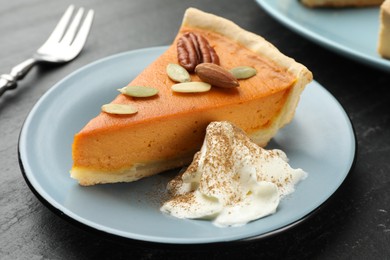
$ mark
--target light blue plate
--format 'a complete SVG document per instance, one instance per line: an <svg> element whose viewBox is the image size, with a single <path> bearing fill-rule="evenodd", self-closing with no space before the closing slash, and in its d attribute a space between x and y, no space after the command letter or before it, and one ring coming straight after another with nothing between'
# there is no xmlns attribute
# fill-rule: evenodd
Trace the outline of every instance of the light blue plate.
<svg viewBox="0 0 390 260"><path fill-rule="evenodd" d="M286 26L305 37L323 46L343 55L365 64L390 72L390 61L380 57L377 51L379 32L379 7L331 9L333 8L317 9L312 9L305 7L297 0L255 0L259 5L272 16Z"/></svg>
<svg viewBox="0 0 390 260"><path fill-rule="evenodd" d="M263 237L286 229L301 221L327 200L341 184L349 172L355 158L355 136L349 118L335 98L316 82L311 83L304 92L293 122L280 131L269 147L282 149L286 152L293 167L301 167L309 173L309 177L298 185L295 193L282 200L276 214L253 222L243 227L229 228L217 228L208 221L194 220L181 220L160 213L159 208L166 196L165 185L178 171L169 172L131 183L82 187L68 175L72 165L71 150L74 135L93 117L99 113L101 105L110 101L117 95L116 89L125 85L132 79L146 66L164 51L167 47L157 47L118 54L95 62L73 73L51 88L36 104L28 116L21 131L19 146L20 165L26 180L32 190L49 208L63 216L94 229L130 239L165 243L192 244L233 241Z"/></svg>

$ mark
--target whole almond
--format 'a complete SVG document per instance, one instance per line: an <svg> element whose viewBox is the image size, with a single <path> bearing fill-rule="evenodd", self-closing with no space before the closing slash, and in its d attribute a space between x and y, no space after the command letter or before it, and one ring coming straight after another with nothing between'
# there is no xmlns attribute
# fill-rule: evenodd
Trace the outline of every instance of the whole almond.
<svg viewBox="0 0 390 260"><path fill-rule="evenodd" d="M198 75L201 80L210 84L217 87L226 88L232 88L240 86L236 78L227 70L218 65L211 63L202 63L198 65L197 65L195 69L195 73Z"/></svg>

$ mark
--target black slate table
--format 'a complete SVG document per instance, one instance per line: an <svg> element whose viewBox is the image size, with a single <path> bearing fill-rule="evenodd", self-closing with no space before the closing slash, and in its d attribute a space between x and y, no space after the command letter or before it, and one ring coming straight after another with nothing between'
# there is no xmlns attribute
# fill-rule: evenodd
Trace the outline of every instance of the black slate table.
<svg viewBox="0 0 390 260"><path fill-rule="evenodd" d="M253 1L201 0L197 1L181 0L106 1L100 0L65 0L61 1L29 0L12 1L0 0L0 73L8 73L13 66L27 58L46 38L67 6L72 3L94 9L96 16L90 37L81 55L71 63L62 66L34 68L15 90L7 92L0 100L0 259L151 259L166 258L195 259L242 258L271 259L390 259L390 79L390 74L350 60L321 47L299 36L286 28L272 18ZM135 49L169 44L176 33L184 11L190 5L231 19L243 27L265 37L287 55L293 57L311 69L316 80L335 96L348 113L356 131L358 148L355 166L339 189L315 214L298 225L286 231L266 239L232 245L189 247L168 246L136 242L105 235L66 221L46 207L36 198L27 185L19 168L17 147L20 130L27 115L39 98L57 82L72 72L89 63L112 54Z"/></svg>

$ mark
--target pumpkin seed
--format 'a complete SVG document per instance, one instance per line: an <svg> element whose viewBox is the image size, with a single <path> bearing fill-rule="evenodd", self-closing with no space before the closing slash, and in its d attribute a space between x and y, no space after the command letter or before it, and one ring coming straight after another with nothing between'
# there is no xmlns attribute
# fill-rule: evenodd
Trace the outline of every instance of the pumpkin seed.
<svg viewBox="0 0 390 260"><path fill-rule="evenodd" d="M191 80L191 78L187 70L183 67L177 64L171 63L169 63L166 68L166 71L169 78L176 82L190 82Z"/></svg>
<svg viewBox="0 0 390 260"><path fill-rule="evenodd" d="M137 108L131 105L127 104L106 104L101 107L102 111L103 111L110 114L133 114L138 112Z"/></svg>
<svg viewBox="0 0 390 260"><path fill-rule="evenodd" d="M211 84L203 82L187 82L183 83L180 83L172 85L171 89L175 92L186 93L195 93L206 92L210 90L211 88Z"/></svg>
<svg viewBox="0 0 390 260"><path fill-rule="evenodd" d="M158 89L150 87L144 86L127 86L117 90L123 94L133 97L150 97L156 95L159 91Z"/></svg>
<svg viewBox="0 0 390 260"><path fill-rule="evenodd" d="M256 75L257 74L257 70L255 68L248 66L239 66L230 70L230 71L236 79L247 79Z"/></svg>

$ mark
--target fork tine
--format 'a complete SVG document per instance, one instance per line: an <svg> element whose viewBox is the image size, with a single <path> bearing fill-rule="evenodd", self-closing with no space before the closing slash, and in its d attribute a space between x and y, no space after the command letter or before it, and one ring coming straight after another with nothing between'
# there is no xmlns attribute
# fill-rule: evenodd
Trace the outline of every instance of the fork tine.
<svg viewBox="0 0 390 260"><path fill-rule="evenodd" d="M53 41L58 42L59 42L62 37L69 22L74 9L74 5L70 5L65 12L58 23L53 31L47 40L47 42Z"/></svg>
<svg viewBox="0 0 390 260"><path fill-rule="evenodd" d="M89 10L80 28L78 33L75 38L71 46L74 51L77 50L77 52L81 51L86 41L91 27L94 16L94 12L93 10Z"/></svg>
<svg viewBox="0 0 390 260"><path fill-rule="evenodd" d="M62 40L61 39L61 43L70 45L72 42L76 34L76 30L77 30L82 18L84 12L84 8L80 7L73 20L67 30Z"/></svg>

